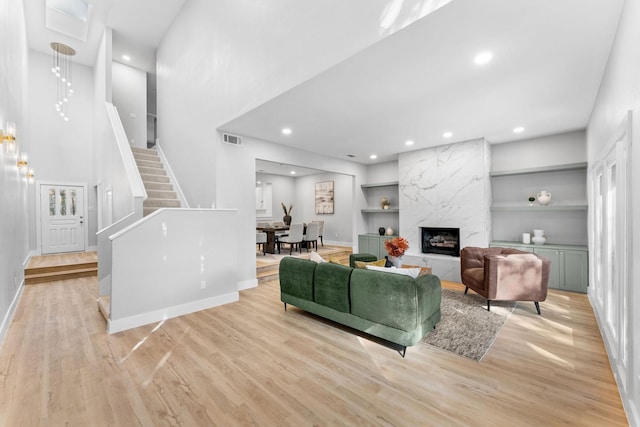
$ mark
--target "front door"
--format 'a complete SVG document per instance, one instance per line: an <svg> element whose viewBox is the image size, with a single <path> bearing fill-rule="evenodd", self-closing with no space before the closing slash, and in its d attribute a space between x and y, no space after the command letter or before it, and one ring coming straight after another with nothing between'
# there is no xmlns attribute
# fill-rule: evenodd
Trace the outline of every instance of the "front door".
<svg viewBox="0 0 640 427"><path fill-rule="evenodd" d="M84 186L73 186L40 184L40 202L42 254L85 251L84 207Z"/></svg>

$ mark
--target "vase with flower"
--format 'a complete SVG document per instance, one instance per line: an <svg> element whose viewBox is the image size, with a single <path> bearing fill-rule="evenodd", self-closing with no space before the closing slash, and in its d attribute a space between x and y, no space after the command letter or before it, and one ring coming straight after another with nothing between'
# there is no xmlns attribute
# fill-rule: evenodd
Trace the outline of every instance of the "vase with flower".
<svg viewBox="0 0 640 427"><path fill-rule="evenodd" d="M385 248L390 256L392 261L397 268L401 267L403 262L402 257L406 251L409 247L409 242L405 238L401 237L394 237L396 238L389 239L385 241Z"/></svg>
<svg viewBox="0 0 640 427"><path fill-rule="evenodd" d="M290 226L292 220L291 213L294 204L290 204L288 210L284 203L281 203L282 208L284 213L283 221L285 225Z"/></svg>

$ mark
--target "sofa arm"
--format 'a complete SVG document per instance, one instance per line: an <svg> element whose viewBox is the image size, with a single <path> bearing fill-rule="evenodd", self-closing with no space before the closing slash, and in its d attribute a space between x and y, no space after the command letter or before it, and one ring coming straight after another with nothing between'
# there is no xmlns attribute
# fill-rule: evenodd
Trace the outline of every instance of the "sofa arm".
<svg viewBox="0 0 640 427"><path fill-rule="evenodd" d="M418 301L418 309L419 323L431 317L436 312L440 310L441 302L441 296L442 292L440 279L436 276L431 274L426 274L415 279Z"/></svg>
<svg viewBox="0 0 640 427"><path fill-rule="evenodd" d="M349 266L353 268L355 268L355 261L356 261L368 262L377 261L377 257L375 255L368 253L359 253L357 254L350 254L349 257Z"/></svg>
<svg viewBox="0 0 640 427"><path fill-rule="evenodd" d="M549 261L531 253L525 254L489 255L485 257L484 279L488 292L487 299L492 300L543 301L546 299L548 283L548 271Z"/></svg>
<svg viewBox="0 0 640 427"><path fill-rule="evenodd" d="M289 295L309 301L313 301L314 296L313 292L314 274L317 264L313 261L291 257L284 257L279 264L279 278L281 294L281 301L284 295Z"/></svg>

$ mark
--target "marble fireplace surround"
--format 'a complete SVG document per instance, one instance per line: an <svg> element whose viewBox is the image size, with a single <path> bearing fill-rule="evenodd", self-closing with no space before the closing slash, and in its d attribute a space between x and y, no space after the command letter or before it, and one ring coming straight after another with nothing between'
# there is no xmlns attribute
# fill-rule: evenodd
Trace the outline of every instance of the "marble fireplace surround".
<svg viewBox="0 0 640 427"><path fill-rule="evenodd" d="M488 247L491 224L490 210L491 200L491 189L489 177L490 167L490 145L484 138L435 147L401 154L398 161L399 179L399 219L401 235L409 241L410 247L405 256L405 263L431 267L434 273L444 280L460 281L460 257L436 254L422 254L421 249L421 236L420 227L460 228L460 248L467 246Z"/></svg>

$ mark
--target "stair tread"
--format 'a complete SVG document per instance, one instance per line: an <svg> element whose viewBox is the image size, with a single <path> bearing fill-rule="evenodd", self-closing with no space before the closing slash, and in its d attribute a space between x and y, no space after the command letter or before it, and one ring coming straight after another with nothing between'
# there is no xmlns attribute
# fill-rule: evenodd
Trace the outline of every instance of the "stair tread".
<svg viewBox="0 0 640 427"><path fill-rule="evenodd" d="M25 274L25 278L35 278L51 276L59 276L71 273L86 272L97 272L97 266L95 267L84 268L78 269L71 269L65 270L53 271L38 273L33 273Z"/></svg>
<svg viewBox="0 0 640 427"><path fill-rule="evenodd" d="M71 264L56 265L52 266L33 267L29 267L25 269L25 277L31 275L52 273L59 272L65 272L81 270L88 269L97 269L98 266L96 261L90 262Z"/></svg>

